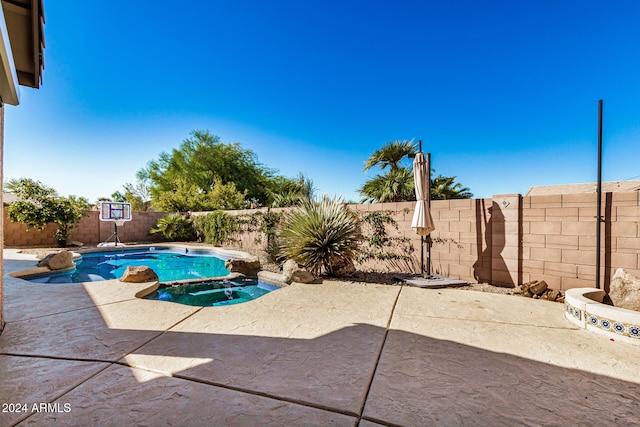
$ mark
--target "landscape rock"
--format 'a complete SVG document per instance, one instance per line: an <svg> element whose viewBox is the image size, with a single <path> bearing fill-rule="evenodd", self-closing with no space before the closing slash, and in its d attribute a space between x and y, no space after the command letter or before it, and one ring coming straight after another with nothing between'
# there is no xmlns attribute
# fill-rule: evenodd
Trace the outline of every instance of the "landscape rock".
<svg viewBox="0 0 640 427"><path fill-rule="evenodd" d="M261 267L260 260L256 257L252 257L248 258L230 258L225 261L225 267L230 273L236 272L241 273L247 276L256 276Z"/></svg>
<svg viewBox="0 0 640 427"><path fill-rule="evenodd" d="M46 267L52 270L60 270L74 268L75 264L73 261L73 256L71 252L64 250L57 253L48 255L39 262L37 266L40 267Z"/></svg>
<svg viewBox="0 0 640 427"><path fill-rule="evenodd" d="M610 290L609 295L614 305L618 307L638 311L640 311L640 279L632 275L621 268L618 268L612 277L610 284Z"/></svg>
<svg viewBox="0 0 640 427"><path fill-rule="evenodd" d="M121 282L136 283L142 283L146 282L157 281L158 277L156 273L150 268L146 266L128 266L125 271L123 275L120 279Z"/></svg>
<svg viewBox="0 0 640 427"><path fill-rule="evenodd" d="M529 287L529 291L534 295L541 296L547 291L548 287L547 283L544 281L540 281L536 283Z"/></svg>
<svg viewBox="0 0 640 427"><path fill-rule="evenodd" d="M304 283L311 283L316 279L313 275L305 269L299 266L297 262L290 259L285 262L283 266L283 281L288 284L293 282Z"/></svg>
<svg viewBox="0 0 640 427"><path fill-rule="evenodd" d="M551 301L555 301L561 296L561 292L557 290L551 289L547 289L540 297L540 299L545 300Z"/></svg>
<svg viewBox="0 0 640 427"><path fill-rule="evenodd" d="M547 283L544 280L540 281L535 280L524 284L516 286L513 291L514 294L529 298L553 301L564 301L564 297L560 291L549 288Z"/></svg>

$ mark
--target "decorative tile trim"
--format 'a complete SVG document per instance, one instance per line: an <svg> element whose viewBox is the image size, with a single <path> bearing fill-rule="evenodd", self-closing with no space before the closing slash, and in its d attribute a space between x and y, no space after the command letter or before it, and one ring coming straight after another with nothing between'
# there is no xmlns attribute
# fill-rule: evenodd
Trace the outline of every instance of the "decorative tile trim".
<svg viewBox="0 0 640 427"><path fill-rule="evenodd" d="M604 331L611 332L628 337L638 339L640 340L640 325L628 324L592 314L585 311L585 320L587 325Z"/></svg>
<svg viewBox="0 0 640 427"><path fill-rule="evenodd" d="M576 320L580 321L582 320L587 318L582 316L582 312L583 311L577 308L565 301L565 311L574 317Z"/></svg>

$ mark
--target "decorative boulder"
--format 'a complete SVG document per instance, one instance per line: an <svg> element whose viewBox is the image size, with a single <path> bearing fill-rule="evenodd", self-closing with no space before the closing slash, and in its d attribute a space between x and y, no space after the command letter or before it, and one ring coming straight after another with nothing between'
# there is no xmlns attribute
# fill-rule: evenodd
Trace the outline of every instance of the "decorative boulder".
<svg viewBox="0 0 640 427"><path fill-rule="evenodd" d="M48 255L39 262L37 266L40 267L46 267L52 270L60 270L74 268L75 264L73 261L73 256L71 252L64 250L57 253Z"/></svg>
<svg viewBox="0 0 640 427"><path fill-rule="evenodd" d="M150 268L146 266L128 266L125 271L123 275L120 279L121 282L136 283L142 283L146 282L157 281L158 277L156 273Z"/></svg>
<svg viewBox="0 0 640 427"><path fill-rule="evenodd" d="M640 279L628 273L623 268L618 268L612 277L610 284L610 290L609 295L614 305L618 307L638 311L640 311Z"/></svg>
<svg viewBox="0 0 640 427"><path fill-rule="evenodd" d="M256 257L252 257L248 258L230 258L225 261L225 268L232 273L236 272L241 273L247 276L256 276L261 267L260 260Z"/></svg>
<svg viewBox="0 0 640 427"><path fill-rule="evenodd" d="M283 281L288 284L293 282L304 283L312 283L315 279L313 275L305 269L299 266L297 262L290 259L285 262L283 266Z"/></svg>

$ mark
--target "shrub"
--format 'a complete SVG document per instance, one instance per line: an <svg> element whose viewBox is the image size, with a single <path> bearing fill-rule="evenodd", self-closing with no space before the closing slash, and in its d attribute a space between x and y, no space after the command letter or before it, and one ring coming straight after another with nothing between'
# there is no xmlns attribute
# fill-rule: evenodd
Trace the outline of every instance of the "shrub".
<svg viewBox="0 0 640 427"><path fill-rule="evenodd" d="M88 201L82 197L69 196L65 198L57 195L54 189L34 180L22 178L18 180L11 180L7 182L6 189L16 195L20 199L10 204L7 209L8 215L11 221L24 223L28 229L35 228L42 230L50 223L56 224L57 228L54 232L54 236L59 247L65 247L69 236L74 227L79 223L82 217L86 215L90 208Z"/></svg>
<svg viewBox="0 0 640 427"><path fill-rule="evenodd" d="M391 236L387 231L387 226L391 227L398 231L398 225L391 215L392 211L372 211L362 215L361 224L363 232L364 243L360 254L357 261L361 263L369 261L374 261L377 266L376 270L382 270L397 271L410 271L414 270L415 259L413 255L415 251L410 239L401 235Z"/></svg>
<svg viewBox="0 0 640 427"><path fill-rule="evenodd" d="M238 220L234 217L222 211L215 211L204 215L194 217L194 226L199 238L207 243L219 246L226 242L234 241L233 235L240 231Z"/></svg>
<svg viewBox="0 0 640 427"><path fill-rule="evenodd" d="M361 237L358 218L340 201L325 197L317 201L303 201L300 207L288 213L285 217L279 235L282 253L289 258L294 260L303 265L315 275L324 272L332 276L337 267L348 263L352 263L358 250Z"/></svg>
<svg viewBox="0 0 640 427"><path fill-rule="evenodd" d="M193 222L191 219L179 214L173 214L162 217L158 220L157 227L149 231L153 234L156 233L161 233L166 240L173 241L190 241L195 239L195 230L193 226Z"/></svg>
<svg viewBox="0 0 640 427"><path fill-rule="evenodd" d="M265 251L270 261L276 263L283 261L278 242L277 233L277 228L283 217L282 213L268 211L261 215L261 221L258 231L262 232L266 237Z"/></svg>

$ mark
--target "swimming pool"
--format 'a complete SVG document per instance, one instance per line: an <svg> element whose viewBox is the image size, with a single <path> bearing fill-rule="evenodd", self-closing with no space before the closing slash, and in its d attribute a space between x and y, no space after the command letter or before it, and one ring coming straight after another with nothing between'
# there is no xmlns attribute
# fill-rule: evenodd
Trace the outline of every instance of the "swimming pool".
<svg viewBox="0 0 640 427"><path fill-rule="evenodd" d="M143 298L164 301L169 301L192 306L219 306L236 304L246 302L260 297L279 288L276 286L272 285L253 279L239 279L185 284L176 286L164 286Z"/></svg>
<svg viewBox="0 0 640 427"><path fill-rule="evenodd" d="M201 251L185 249L149 247L151 248L126 249L117 251L108 251L84 253L76 262L76 268L72 270L50 273L29 277L24 279L37 283L74 283L100 281L120 278L128 266L147 266L156 272L161 282L203 279L225 276L229 274L224 264L225 257L208 251Z"/></svg>

